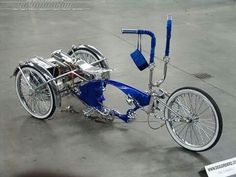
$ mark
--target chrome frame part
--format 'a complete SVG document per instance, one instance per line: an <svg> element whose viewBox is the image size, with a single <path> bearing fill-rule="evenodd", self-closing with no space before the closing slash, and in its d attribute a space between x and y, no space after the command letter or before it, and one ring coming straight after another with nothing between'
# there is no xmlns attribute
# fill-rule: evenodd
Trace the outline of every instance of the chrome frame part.
<svg viewBox="0 0 236 177"><path fill-rule="evenodd" d="M76 71L78 70L72 70L74 71L70 71L68 72L63 74L49 80L43 84L37 87L36 89L38 89L43 86L51 82L55 81L68 75L73 74L75 75L84 81L88 81L88 80L84 78L75 72Z"/></svg>
<svg viewBox="0 0 236 177"><path fill-rule="evenodd" d="M23 72L20 66L18 66L18 68L25 80L27 84L30 88L31 89L33 89L31 85Z"/></svg>
<svg viewBox="0 0 236 177"><path fill-rule="evenodd" d="M150 64L149 69L149 82L148 86L149 90L149 94L151 95L150 102L148 108L146 112L148 115L149 116L152 110L153 106L153 105L155 101L156 100L166 108L170 110L175 114L183 119L185 119L184 117L173 110L166 104L161 100L165 98L166 95L168 97L170 94L166 92L161 89L158 90L161 91L161 94L157 91L154 89L153 89L154 87L159 88L161 84L165 81L167 74L168 65L170 58L169 56L164 56L163 58L164 66L162 79L158 80L157 82L153 82L153 75L155 67L155 63ZM163 118L161 118L165 121L169 119Z"/></svg>
<svg viewBox="0 0 236 177"><path fill-rule="evenodd" d="M61 94L61 90L65 90L60 88L58 84L58 80L62 79L71 75L75 75L79 80L78 84L81 84L87 82L91 79L98 79L103 77L103 74L105 74L113 70L109 69L98 68L93 66L100 62L104 61L107 67L108 67L108 65L105 61L107 60L100 51L93 47L88 45L81 45L77 47L75 46L71 47L73 48L81 48L86 49L93 52L99 60L89 64L80 59L76 59L61 50L57 50L55 51L51 54L51 58L47 58L45 59L38 56L31 58L28 60L24 62L20 62L18 66L15 69L12 76L16 76L17 72L21 72L23 76L24 77L25 77L24 73L23 73L21 68L27 66L35 68L38 71L46 78L46 82L35 89L38 89L46 84L50 84L50 85L52 89L56 104L57 108L61 106L61 98L63 95ZM55 77L54 78L53 73L50 73L48 69L50 68L54 68L59 65L63 67L68 68L68 71L59 75ZM67 86L69 85L65 85L64 81L62 81L63 87ZM25 79L27 83L30 87L31 87L26 78ZM74 85L73 85L69 88L73 88ZM73 66L72 68L70 67Z"/></svg>
<svg viewBox="0 0 236 177"><path fill-rule="evenodd" d="M107 63L107 58L100 52L102 51L100 51L96 48L90 45L86 45L82 44L78 46L74 45L72 45L72 54L75 54L75 50L78 49L84 49L92 52L98 59L99 60L95 62L97 63L93 62L95 63L91 63L89 64L94 65L100 62L104 61L106 66L103 67L109 68L108 61Z"/></svg>
<svg viewBox="0 0 236 177"><path fill-rule="evenodd" d="M153 62L149 67L149 88L150 94L153 90L153 87L158 87L165 81L167 74L168 65L170 58L171 57L165 56L163 59L164 63L163 76L164 77L156 82L153 82L153 73L155 68L155 64Z"/></svg>

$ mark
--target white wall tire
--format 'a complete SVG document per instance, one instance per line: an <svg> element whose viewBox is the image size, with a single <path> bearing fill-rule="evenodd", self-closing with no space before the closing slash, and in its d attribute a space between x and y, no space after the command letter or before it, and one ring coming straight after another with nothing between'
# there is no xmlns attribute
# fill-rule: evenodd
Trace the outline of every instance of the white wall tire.
<svg viewBox="0 0 236 177"><path fill-rule="evenodd" d="M185 122L178 118L176 115L166 108L165 111L165 117L169 119L169 121L166 121L166 126L170 134L175 141L181 146L191 151L204 151L212 148L219 140L222 133L223 124L221 114L219 109L217 105L213 99L205 92L199 89L191 87L184 87L186 88L181 88L172 93L168 99L166 104L171 108L183 116L188 118L190 122Z"/></svg>
<svg viewBox="0 0 236 177"><path fill-rule="evenodd" d="M42 74L34 68L29 66L24 66L23 68L22 66L22 71L25 75L25 78L19 70L16 76L15 82L16 86L16 92L19 99L22 105L29 114L38 119L46 119L50 117L54 112L56 107L52 90L49 84L47 84L41 88L37 90L33 90L38 86L46 82L46 80ZM27 79L29 84L32 86L28 85L25 79Z"/></svg>

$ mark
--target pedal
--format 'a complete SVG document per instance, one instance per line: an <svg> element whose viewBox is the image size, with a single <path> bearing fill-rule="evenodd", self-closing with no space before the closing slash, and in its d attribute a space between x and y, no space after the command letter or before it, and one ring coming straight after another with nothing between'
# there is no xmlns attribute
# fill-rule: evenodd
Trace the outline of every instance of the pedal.
<svg viewBox="0 0 236 177"><path fill-rule="evenodd" d="M94 113L94 108L88 107L90 108L88 108L84 110L83 111L84 116L87 117L91 117Z"/></svg>
<svg viewBox="0 0 236 177"><path fill-rule="evenodd" d="M95 122L102 123L110 123L114 121L115 117L114 116L110 116L102 117L104 116L100 117L99 116L95 118L94 117Z"/></svg>

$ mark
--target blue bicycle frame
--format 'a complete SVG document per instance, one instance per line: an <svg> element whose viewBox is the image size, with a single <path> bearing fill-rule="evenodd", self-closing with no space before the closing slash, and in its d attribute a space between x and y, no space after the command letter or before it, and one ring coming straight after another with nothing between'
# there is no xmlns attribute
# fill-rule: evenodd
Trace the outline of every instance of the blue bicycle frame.
<svg viewBox="0 0 236 177"><path fill-rule="evenodd" d="M116 116L126 122L130 119L129 115L133 113L138 109L140 108L148 105L150 101L150 94L145 92L143 92L125 84L116 81L110 80L93 80L79 87L80 92L75 92L74 94L81 100L89 106L94 108L102 112L104 109L103 102L105 99L103 93L104 89L107 84L111 85L119 89L128 96L132 99L135 107L131 109L127 110L126 114L122 114L115 110L111 110L111 114Z"/></svg>
<svg viewBox="0 0 236 177"><path fill-rule="evenodd" d="M77 97L89 106L101 112L106 108L103 106L103 102L105 99L103 93L104 89L107 85L111 85L119 89L130 98L131 98L134 106L134 108L130 109L124 114L122 114L115 110L111 110L110 114L114 115L126 122L128 122L132 114L138 109L149 105L151 97L152 91L152 86L159 86L164 80L163 78L159 84L154 84L152 80L153 71L153 67L150 67L149 92L144 92L132 87L127 85L123 83L112 80L94 80L90 81L79 87L79 91L74 93ZM148 65L141 53L136 51L133 55L131 53L131 56L139 69L142 70L149 66L153 66L154 64L156 40L155 36L153 32L147 30L133 29L122 29L122 33L143 35L147 35L151 37L151 41L150 60ZM168 17L167 22L167 30L166 41L165 58L169 58L169 52L171 33L172 20L171 17ZM169 62L167 60L166 64ZM165 73L164 76L165 79Z"/></svg>

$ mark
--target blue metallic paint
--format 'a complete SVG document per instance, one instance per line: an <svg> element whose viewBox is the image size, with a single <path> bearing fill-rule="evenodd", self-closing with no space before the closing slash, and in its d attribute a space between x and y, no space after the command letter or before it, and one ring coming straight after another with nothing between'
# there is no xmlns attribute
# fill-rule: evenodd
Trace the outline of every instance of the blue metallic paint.
<svg viewBox="0 0 236 177"><path fill-rule="evenodd" d="M133 112L140 108L148 105L150 100L150 94L143 92L125 84L112 80L93 80L79 87L80 92L75 92L76 95L84 102L89 106L93 107L101 111L103 110L103 102L105 99L103 94L104 88L107 84L111 85L119 89L124 93L129 96L134 100L134 108L127 110L126 114L122 114L115 110L112 110L112 113L116 116L123 120L123 121L128 122L129 118L128 115Z"/></svg>
<svg viewBox="0 0 236 177"><path fill-rule="evenodd" d="M112 80L105 80L105 83L108 84L112 85L116 87L126 94L127 95L131 96L134 100L136 100L141 107L146 106L149 104L150 96L148 93L144 92L132 87L127 85L123 83Z"/></svg>
<svg viewBox="0 0 236 177"><path fill-rule="evenodd" d="M102 104L105 99L103 95L103 84L102 80L93 80L79 87L80 92L77 92L76 95L84 102L89 106L94 107L99 110L101 110L103 106L102 105Z"/></svg>

